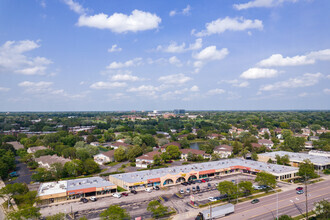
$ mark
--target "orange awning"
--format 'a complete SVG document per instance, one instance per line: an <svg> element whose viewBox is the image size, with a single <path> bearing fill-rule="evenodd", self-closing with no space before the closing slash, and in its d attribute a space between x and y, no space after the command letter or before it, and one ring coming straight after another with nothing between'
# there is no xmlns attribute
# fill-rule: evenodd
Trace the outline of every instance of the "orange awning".
<svg viewBox="0 0 330 220"><path fill-rule="evenodd" d="M208 174L215 173L215 169L211 169L213 170L200 171L199 174L200 175Z"/></svg>

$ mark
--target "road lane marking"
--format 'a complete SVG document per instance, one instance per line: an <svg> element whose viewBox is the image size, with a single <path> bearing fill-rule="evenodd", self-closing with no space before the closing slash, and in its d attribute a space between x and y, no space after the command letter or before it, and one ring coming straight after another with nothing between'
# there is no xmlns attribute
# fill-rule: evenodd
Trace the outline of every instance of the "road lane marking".
<svg viewBox="0 0 330 220"><path fill-rule="evenodd" d="M250 219L252 219L258 216L264 215L264 214L272 212L277 210L276 207L275 209L268 211L258 215L255 215L249 218ZM278 209L282 209L293 205L294 204L290 204L285 206L284 206ZM322 195L315 197L314 198L314 199L322 196L326 194L322 194ZM302 201L298 203L295 204L299 204L304 202L306 201ZM329 192L325 193L328 194L328 193Z"/></svg>
<svg viewBox="0 0 330 220"><path fill-rule="evenodd" d="M291 200L289 201L293 203L293 201Z"/></svg>
<svg viewBox="0 0 330 220"><path fill-rule="evenodd" d="M295 199L299 201L299 199L297 198Z"/></svg>

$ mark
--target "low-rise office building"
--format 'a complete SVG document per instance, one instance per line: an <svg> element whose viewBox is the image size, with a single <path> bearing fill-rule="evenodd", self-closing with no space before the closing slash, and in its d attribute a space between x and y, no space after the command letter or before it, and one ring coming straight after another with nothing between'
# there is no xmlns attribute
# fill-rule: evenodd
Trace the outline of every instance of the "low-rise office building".
<svg viewBox="0 0 330 220"><path fill-rule="evenodd" d="M169 186L179 184L183 182L198 179L217 176L224 176L236 173L258 174L258 172L265 171L274 175L275 175L278 180L290 179L297 176L298 168L294 167L271 164L256 161L240 159L225 159L223 160L209 162L192 164L174 167L149 170L127 173L111 175L109 176L109 180L116 185L126 189L131 189L140 190L157 185L161 187Z"/></svg>
<svg viewBox="0 0 330 220"><path fill-rule="evenodd" d="M68 201L74 199L78 199L83 197L87 197L100 195L109 194L116 191L117 187L116 185L100 177L89 177L91 178L86 178L70 180L53 182L42 183L39 188L37 196L39 201L38 202L39 205L44 205L61 202Z"/></svg>
<svg viewBox="0 0 330 220"><path fill-rule="evenodd" d="M294 167L299 167L300 162L301 163L305 161L303 160L309 160L314 164L315 168L315 169L319 169L321 170L325 169L330 168L330 158L329 158L322 156L311 155L306 153L298 153L283 151L276 151L274 152L268 152L260 154L258 154L258 161L264 162L268 162L269 160L276 161L276 155L278 155L282 157L288 154L290 162L290 165Z"/></svg>
<svg viewBox="0 0 330 220"><path fill-rule="evenodd" d="M328 151L327 151L312 150L308 152L309 155L320 156L321 156L325 157L330 158L330 152Z"/></svg>

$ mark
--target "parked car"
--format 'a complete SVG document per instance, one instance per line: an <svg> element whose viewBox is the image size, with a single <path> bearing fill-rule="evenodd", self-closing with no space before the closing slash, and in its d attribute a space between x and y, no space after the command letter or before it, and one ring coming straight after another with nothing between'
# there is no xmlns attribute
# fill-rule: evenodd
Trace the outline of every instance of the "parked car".
<svg viewBox="0 0 330 220"><path fill-rule="evenodd" d="M215 187L218 187L219 183L215 183L215 185L214 183Z"/></svg>
<svg viewBox="0 0 330 220"><path fill-rule="evenodd" d="M208 200L212 202L216 201L218 200L214 197L209 197Z"/></svg>
<svg viewBox="0 0 330 220"><path fill-rule="evenodd" d="M187 186L189 184L186 182L181 183L182 185Z"/></svg>
<svg viewBox="0 0 330 220"><path fill-rule="evenodd" d="M184 194L184 190L182 189L180 189L180 194Z"/></svg>
<svg viewBox="0 0 330 220"><path fill-rule="evenodd" d="M196 191L196 187L192 187L192 192L195 192Z"/></svg>
<svg viewBox="0 0 330 220"><path fill-rule="evenodd" d="M205 183L207 181L204 179L202 179L201 182Z"/></svg>
<svg viewBox="0 0 330 220"><path fill-rule="evenodd" d="M208 189L212 188L211 187L211 183L208 183L207 186Z"/></svg>
<svg viewBox="0 0 330 220"><path fill-rule="evenodd" d="M269 187L266 185L261 185L261 187L260 185L261 189L265 189Z"/></svg>
<svg viewBox="0 0 330 220"><path fill-rule="evenodd" d="M299 194L303 194L305 192L303 190L299 190L295 193Z"/></svg>
<svg viewBox="0 0 330 220"><path fill-rule="evenodd" d="M253 185L253 188L256 190L261 190L263 188L257 185Z"/></svg>
<svg viewBox="0 0 330 220"><path fill-rule="evenodd" d="M85 198L81 198L80 201L84 203L87 203L88 201L89 200Z"/></svg>
<svg viewBox="0 0 330 220"><path fill-rule="evenodd" d="M135 190L131 190L131 193L136 194L137 194L137 191Z"/></svg>
<svg viewBox="0 0 330 220"><path fill-rule="evenodd" d="M231 182L236 183L236 181L235 180L231 180Z"/></svg>
<svg viewBox="0 0 330 220"><path fill-rule="evenodd" d="M297 187L296 190L298 191L303 190L303 187Z"/></svg>
<svg viewBox="0 0 330 220"><path fill-rule="evenodd" d="M8 176L13 177L18 177L20 175L15 171L8 174L10 175Z"/></svg>
<svg viewBox="0 0 330 220"><path fill-rule="evenodd" d="M188 193L190 193L190 188L187 188L186 191Z"/></svg>
<svg viewBox="0 0 330 220"><path fill-rule="evenodd" d="M200 191L200 188L197 184L196 189L198 191Z"/></svg>
<svg viewBox="0 0 330 220"><path fill-rule="evenodd" d="M97 198L93 196L93 197L90 198L90 200L94 202L97 201Z"/></svg>
<svg viewBox="0 0 330 220"><path fill-rule="evenodd" d="M146 188L145 191L150 193L152 190L151 188Z"/></svg>
<svg viewBox="0 0 330 220"><path fill-rule="evenodd" d="M191 180L188 182L191 184L195 184L195 181Z"/></svg>
<svg viewBox="0 0 330 220"><path fill-rule="evenodd" d="M197 183L201 183L202 181L198 179L194 181Z"/></svg>
<svg viewBox="0 0 330 220"><path fill-rule="evenodd" d="M153 189L158 190L160 190L160 187L158 186L153 186Z"/></svg>
<svg viewBox="0 0 330 220"><path fill-rule="evenodd" d="M111 195L116 198L121 198L121 194L119 193L115 193Z"/></svg>
<svg viewBox="0 0 330 220"><path fill-rule="evenodd" d="M253 204L260 202L259 201L259 199L254 199L250 202Z"/></svg>
<svg viewBox="0 0 330 220"><path fill-rule="evenodd" d="M208 178L203 179L207 182L212 181L210 180L212 179Z"/></svg>
<svg viewBox="0 0 330 220"><path fill-rule="evenodd" d="M122 196L128 196L128 193L122 192L124 193L121 193Z"/></svg>
<svg viewBox="0 0 330 220"><path fill-rule="evenodd" d="M116 192L117 193L113 193L112 196L117 198L121 198L122 196L120 193Z"/></svg>

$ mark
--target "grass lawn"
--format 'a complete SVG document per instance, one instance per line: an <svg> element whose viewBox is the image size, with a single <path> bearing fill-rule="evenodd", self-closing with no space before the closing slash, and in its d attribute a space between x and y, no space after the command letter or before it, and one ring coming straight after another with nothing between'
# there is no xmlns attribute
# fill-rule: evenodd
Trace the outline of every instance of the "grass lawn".
<svg viewBox="0 0 330 220"><path fill-rule="evenodd" d="M121 162L111 162L106 164L107 166L111 166L111 167L116 165L120 163Z"/></svg>

